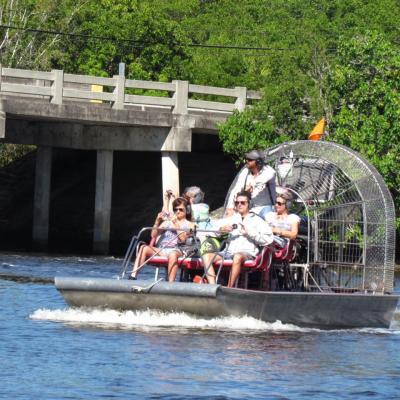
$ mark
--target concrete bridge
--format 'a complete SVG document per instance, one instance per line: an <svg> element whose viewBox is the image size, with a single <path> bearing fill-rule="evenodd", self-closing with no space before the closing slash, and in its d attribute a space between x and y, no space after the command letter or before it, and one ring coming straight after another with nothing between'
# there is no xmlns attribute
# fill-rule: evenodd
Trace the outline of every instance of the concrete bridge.
<svg viewBox="0 0 400 400"><path fill-rule="evenodd" d="M260 99L259 92L248 91L245 87L223 88L190 84L186 81L156 82L126 79L124 75L116 75L111 78L70 74L58 69L48 72L5 68L0 66L0 137L3 142L23 144L33 144L37 146L33 223L33 241L39 248L46 248L48 241L52 147L97 150L97 164L93 248L96 253L107 253L109 244L113 158L113 150L142 151L161 151L162 163L162 181L163 191L169 188L179 193L178 152L191 152L192 134L217 134L217 126L236 110L244 110L249 100Z"/></svg>

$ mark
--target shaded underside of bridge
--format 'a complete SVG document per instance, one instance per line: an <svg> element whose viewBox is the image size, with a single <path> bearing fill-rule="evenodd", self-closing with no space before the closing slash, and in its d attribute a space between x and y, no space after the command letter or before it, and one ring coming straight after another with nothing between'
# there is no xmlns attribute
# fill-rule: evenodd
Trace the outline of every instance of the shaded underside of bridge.
<svg viewBox="0 0 400 400"><path fill-rule="evenodd" d="M54 148L52 155L52 164L47 251L60 252L91 253L93 248L95 198L96 184L96 151L59 148ZM152 225L157 212L161 207L161 197L162 173L160 152L114 151L109 253L122 255L132 235L143 226ZM0 250L35 250L32 238L36 152L32 153L0 170ZM193 134L192 153L180 153L179 158L181 187L199 184L206 193L206 199L212 210L221 206L235 170L232 160L222 154L217 136Z"/></svg>
<svg viewBox="0 0 400 400"><path fill-rule="evenodd" d="M149 225L161 206L162 192L171 188L178 195L186 185L199 185L207 192L212 193L211 206L216 207L223 203L224 195L233 174L233 162L222 156L217 136L218 126L235 110L243 110L247 100L258 96L241 87L230 89L191 85L186 80L167 83L127 80L123 75L107 78L72 75L56 70L51 72L31 71L4 68L0 66L0 140L7 143L37 145L37 152L25 174L29 178L27 182L11 180L15 191L4 192L0 210L1 220L0 235L3 243L29 242L28 237L37 249L49 250L57 242L56 248L72 243L77 236L82 243L91 242L95 253L107 254L114 243L127 241L130 235L142 225ZM164 90L164 96L131 95L132 88ZM197 95L226 96L231 102L199 100ZM92 92L92 85L106 85L106 92ZM20 199L21 192L25 195L25 201ZM18 231L24 233L18 239Z"/></svg>

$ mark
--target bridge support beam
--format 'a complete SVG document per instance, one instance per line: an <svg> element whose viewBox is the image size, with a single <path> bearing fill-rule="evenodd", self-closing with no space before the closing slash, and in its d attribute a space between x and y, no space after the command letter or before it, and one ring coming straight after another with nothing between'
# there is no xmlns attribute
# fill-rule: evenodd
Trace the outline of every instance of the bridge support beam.
<svg viewBox="0 0 400 400"><path fill-rule="evenodd" d="M113 151L109 150L97 150L97 157L96 185L95 202L94 227L93 248L93 252L97 254L107 254L109 251L110 226L112 191L113 154Z"/></svg>
<svg viewBox="0 0 400 400"><path fill-rule="evenodd" d="M33 221L33 244L36 249L42 250L46 250L48 245L49 217L50 194L51 186L52 154L52 147L42 146L37 147L36 161L34 198Z"/></svg>
<svg viewBox="0 0 400 400"><path fill-rule="evenodd" d="M5 136L6 114L4 110L5 109L4 105L5 101L0 97L0 138L4 138Z"/></svg>
<svg viewBox="0 0 400 400"><path fill-rule="evenodd" d="M162 153L162 181L163 195L166 190L172 190L177 197L180 194L179 181L178 152L175 152L166 151Z"/></svg>

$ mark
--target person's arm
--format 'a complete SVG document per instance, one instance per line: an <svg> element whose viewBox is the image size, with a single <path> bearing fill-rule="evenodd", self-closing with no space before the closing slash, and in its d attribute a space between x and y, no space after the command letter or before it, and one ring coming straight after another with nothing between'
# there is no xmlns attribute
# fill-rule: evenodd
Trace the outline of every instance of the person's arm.
<svg viewBox="0 0 400 400"><path fill-rule="evenodd" d="M151 232L151 238L155 238L159 235L160 231L159 228L163 228L165 224L163 214L164 216L164 212L160 212L157 216L153 226L153 228Z"/></svg>
<svg viewBox="0 0 400 400"><path fill-rule="evenodd" d="M190 233L189 231L177 230L176 233L178 237L178 243L185 243L187 239L190 235ZM189 227L188 229L193 230L195 225L193 224L195 223L190 222ZM178 229L180 227L174 224L174 228Z"/></svg>
<svg viewBox="0 0 400 400"><path fill-rule="evenodd" d="M244 168L239 174L238 178L236 183L230 192L230 193L226 208L225 213L226 216L230 216L234 214L234 203L235 197L243 188L245 181L246 177L249 172L247 168Z"/></svg>
<svg viewBox="0 0 400 400"><path fill-rule="evenodd" d="M271 228L265 221L260 218L256 217L258 221L253 223L245 226L243 225L242 231L244 235L245 235L255 243L260 246L265 246L273 242L273 233Z"/></svg>
<svg viewBox="0 0 400 400"><path fill-rule="evenodd" d="M169 214L172 213L172 202L176 197L172 190L168 190L164 193L163 198L163 206L162 211Z"/></svg>
<svg viewBox="0 0 400 400"><path fill-rule="evenodd" d="M291 226L291 230L283 230L279 228L273 228L273 233L282 237L290 239L296 239L297 235L298 235L299 225L299 219L295 218L292 218Z"/></svg>
<svg viewBox="0 0 400 400"><path fill-rule="evenodd" d="M252 193L252 197L254 198L255 197L265 189L267 185L270 181L275 179L276 174L274 170L271 168L265 168L262 172L256 179L256 183L253 188Z"/></svg>

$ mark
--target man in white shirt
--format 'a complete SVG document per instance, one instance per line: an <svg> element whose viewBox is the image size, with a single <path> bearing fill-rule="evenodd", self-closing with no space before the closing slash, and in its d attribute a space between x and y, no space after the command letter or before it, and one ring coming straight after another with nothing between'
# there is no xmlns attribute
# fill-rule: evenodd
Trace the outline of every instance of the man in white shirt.
<svg viewBox="0 0 400 400"><path fill-rule="evenodd" d="M222 232L230 233L230 239L224 252L216 253L207 253L203 255L203 261L208 283L216 283L214 269L211 263L219 261L224 257L226 259L232 259L232 264L231 271L227 287L234 287L239 276L242 264L249 259L255 258L259 251L259 246L264 246L272 243L273 239L272 230L261 217L250 210L251 196L249 192L242 191L237 194L234 202L235 208L235 212L230 216L213 222L213 228Z"/></svg>
<svg viewBox="0 0 400 400"><path fill-rule="evenodd" d="M234 196L240 191L245 190L251 193L252 201L252 210L263 218L268 212L272 211L276 196L276 185L275 181L276 173L274 169L268 165L264 165L263 156L260 152L253 150L245 154L246 162L246 167L239 174L235 184L231 190L227 204L225 214L228 216L233 214L234 210Z"/></svg>

